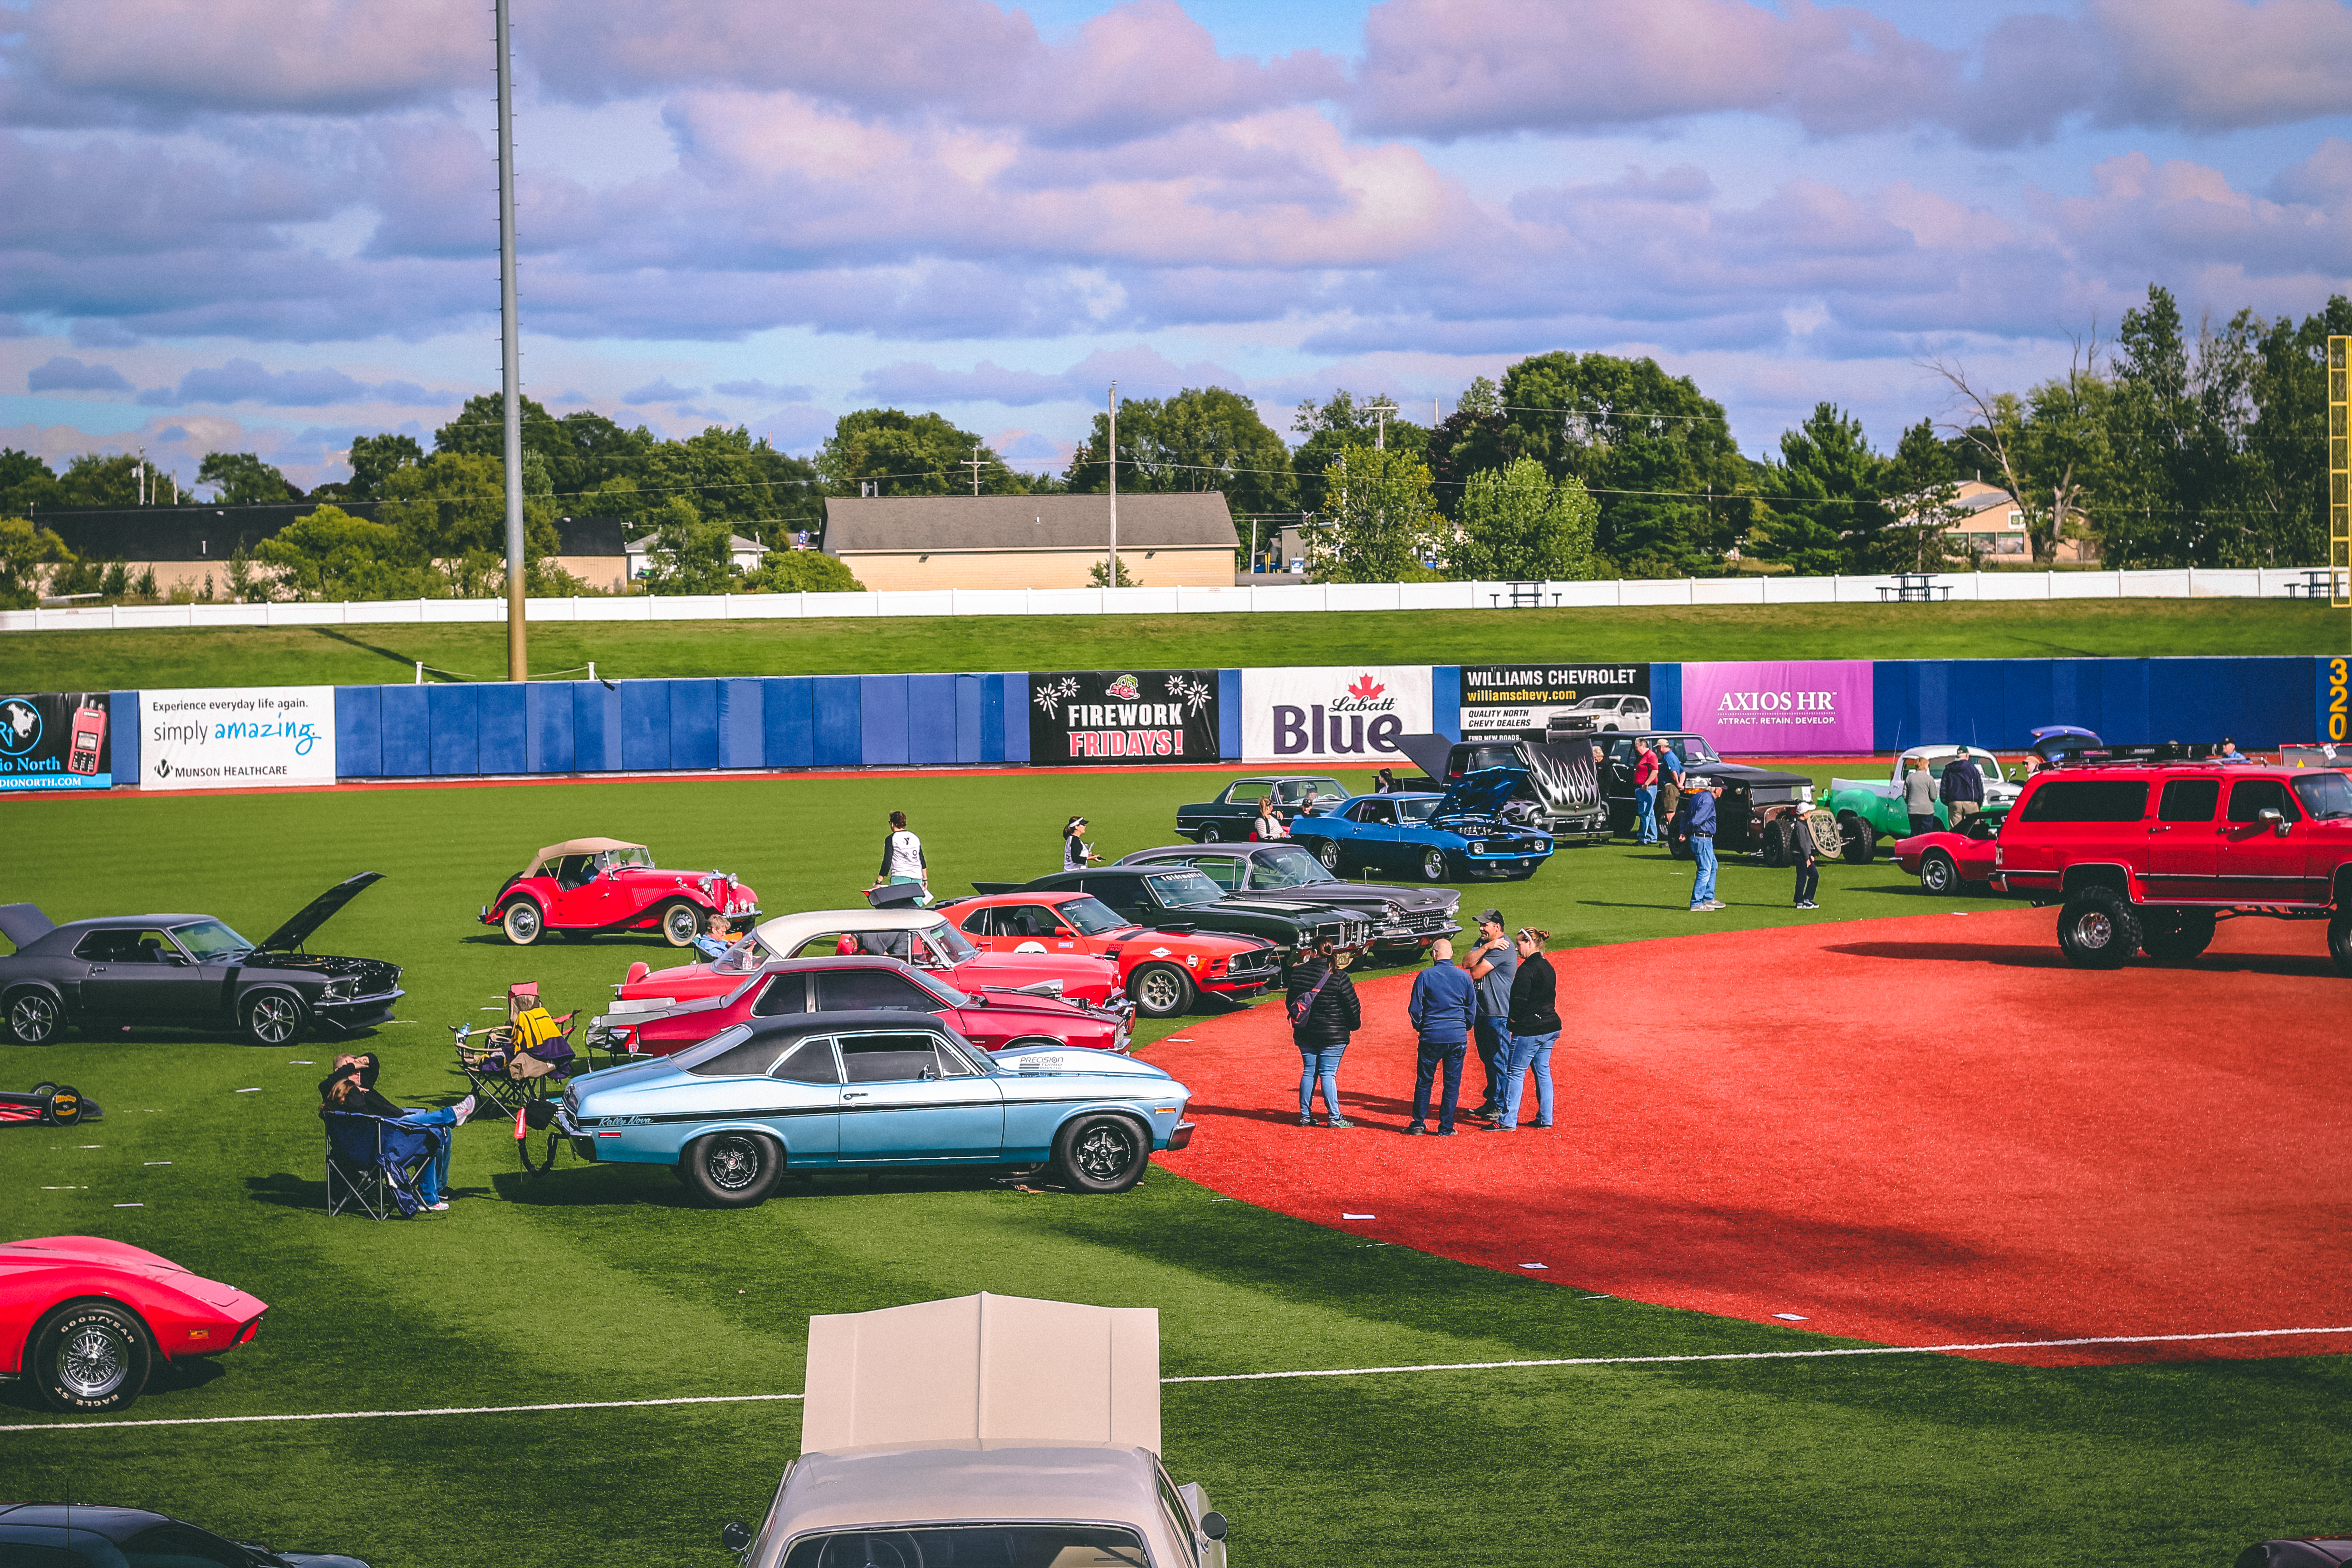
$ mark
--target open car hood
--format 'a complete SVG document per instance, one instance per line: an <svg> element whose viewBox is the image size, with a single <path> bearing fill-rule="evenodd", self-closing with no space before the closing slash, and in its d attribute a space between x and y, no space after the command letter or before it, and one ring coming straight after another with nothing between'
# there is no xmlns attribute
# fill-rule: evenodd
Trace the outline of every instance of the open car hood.
<svg viewBox="0 0 2352 1568"><path fill-rule="evenodd" d="M1468 773L1450 785L1432 814L1432 821L1471 816L1495 816L1529 776L1528 770L1514 768L1492 768Z"/></svg>
<svg viewBox="0 0 2352 1568"><path fill-rule="evenodd" d="M1395 742L1398 749L1427 777L1433 781L1443 781L1446 775L1454 742L1441 732L1401 735Z"/></svg>
<svg viewBox="0 0 2352 1568"><path fill-rule="evenodd" d="M383 873L370 871L355 875L319 896L260 942L256 952L278 952L297 949L321 925L362 890L383 878Z"/></svg>
<svg viewBox="0 0 2352 1568"><path fill-rule="evenodd" d="M19 951L54 929L55 925L36 905L20 902L0 905L0 936L5 936Z"/></svg>

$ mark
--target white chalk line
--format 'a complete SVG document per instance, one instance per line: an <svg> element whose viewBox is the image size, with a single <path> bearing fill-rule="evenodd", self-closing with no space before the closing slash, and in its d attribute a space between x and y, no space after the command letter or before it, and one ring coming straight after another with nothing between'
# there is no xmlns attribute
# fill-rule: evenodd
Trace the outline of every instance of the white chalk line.
<svg viewBox="0 0 2352 1568"><path fill-rule="evenodd" d="M1874 1346L1790 1351L1538 1359L1162 1377L1163 1385L1290 1380L1467 1371L1739 1362L1948 1353L2004 1350L2184 1342L2352 1334L2352 1326L1903 1346ZM754 1394L508 1405L0 1425L0 1432L48 1431L463 1415L768 1402L799 1402L805 1396L798 1394Z"/></svg>

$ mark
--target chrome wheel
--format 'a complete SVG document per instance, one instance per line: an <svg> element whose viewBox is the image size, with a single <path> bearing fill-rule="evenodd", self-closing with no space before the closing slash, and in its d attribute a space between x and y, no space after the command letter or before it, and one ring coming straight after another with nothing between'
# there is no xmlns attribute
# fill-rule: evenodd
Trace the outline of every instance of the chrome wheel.
<svg viewBox="0 0 2352 1568"><path fill-rule="evenodd" d="M1161 1018L1172 1016L1185 1010L1191 1002L1191 984L1187 977L1171 964L1153 963L1143 967L1135 976L1131 994L1139 1011L1148 1017Z"/></svg>
<svg viewBox="0 0 2352 1568"><path fill-rule="evenodd" d="M128 1376L131 1359L130 1341L114 1324L95 1321L78 1325L59 1348L57 1380L75 1399L100 1400L118 1390Z"/></svg>
<svg viewBox="0 0 2352 1568"><path fill-rule="evenodd" d="M1421 871L1426 880L1435 882L1444 880L1446 871L1446 862L1443 852L1433 849L1425 852L1421 860Z"/></svg>
<svg viewBox="0 0 2352 1568"><path fill-rule="evenodd" d="M282 993L272 992L257 996L247 1006L247 1032L256 1043L274 1047L289 1043L301 1032L301 1005L294 998Z"/></svg>
<svg viewBox="0 0 2352 1568"><path fill-rule="evenodd" d="M1078 1170L1093 1181L1108 1183L1118 1179L1135 1160L1137 1142L1132 1131L1108 1121L1092 1128L1077 1142L1073 1151L1073 1161Z"/></svg>
<svg viewBox="0 0 2352 1568"><path fill-rule="evenodd" d="M530 946L542 932L542 916L537 904L528 899L519 899L509 905L503 915L503 928L510 942L520 946Z"/></svg>
<svg viewBox="0 0 2352 1568"><path fill-rule="evenodd" d="M2115 939L2114 924L2106 912L2094 910L2085 911L2077 917L2074 929L2075 945L2086 952L2098 952L2106 949Z"/></svg>
<svg viewBox="0 0 2352 1568"><path fill-rule="evenodd" d="M1956 868L1948 858L1939 852L1931 854L1922 862L1921 883L1924 890L1937 895L1952 892L1957 883Z"/></svg>
<svg viewBox="0 0 2352 1568"><path fill-rule="evenodd" d="M1317 858L1327 868L1336 870L1340 864L1340 847L1336 838L1328 838L1321 841L1316 851Z"/></svg>
<svg viewBox="0 0 2352 1568"><path fill-rule="evenodd" d="M47 992L30 991L18 995L8 1006L7 1017L10 1035L19 1044L36 1046L50 1043L59 1032L60 1016L57 1000Z"/></svg>
<svg viewBox="0 0 2352 1568"><path fill-rule="evenodd" d="M1221 835L1219 829L1212 824L1202 826L1199 841L1203 844L1210 844L1221 842Z"/></svg>
<svg viewBox="0 0 2352 1568"><path fill-rule="evenodd" d="M736 1193L749 1189L760 1180L765 1166L764 1152L751 1137L727 1136L714 1140L704 1152L704 1168L712 1185L724 1192Z"/></svg>

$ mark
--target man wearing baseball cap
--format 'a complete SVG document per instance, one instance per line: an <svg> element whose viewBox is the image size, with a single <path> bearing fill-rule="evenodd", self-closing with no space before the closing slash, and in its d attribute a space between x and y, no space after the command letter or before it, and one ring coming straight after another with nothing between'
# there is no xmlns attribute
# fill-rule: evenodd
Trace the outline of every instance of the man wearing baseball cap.
<svg viewBox="0 0 2352 1568"><path fill-rule="evenodd" d="M1464 961L1476 993L1475 1039L1486 1079L1485 1100L1471 1115L1488 1117L1499 1116L1502 1105L1502 1087L1509 1058L1511 1041L1508 1027L1511 989L1519 960L1501 911L1491 907L1478 915L1477 942Z"/></svg>

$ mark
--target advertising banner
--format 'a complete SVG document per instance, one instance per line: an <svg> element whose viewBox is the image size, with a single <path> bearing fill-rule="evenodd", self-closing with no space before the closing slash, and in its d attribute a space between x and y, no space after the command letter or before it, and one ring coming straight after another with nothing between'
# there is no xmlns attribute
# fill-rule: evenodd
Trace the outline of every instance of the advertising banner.
<svg viewBox="0 0 2352 1568"><path fill-rule="evenodd" d="M0 698L0 790L105 789L112 786L109 692L9 694Z"/></svg>
<svg viewBox="0 0 2352 1568"><path fill-rule="evenodd" d="M1396 742L1401 735L1428 731L1432 726L1432 676L1428 666L1244 669L1241 679L1244 759L1253 763L1380 766L1405 760Z"/></svg>
<svg viewBox="0 0 2352 1568"><path fill-rule="evenodd" d="M1027 678L1031 764L1034 765L1129 764L1219 760L1218 673L1215 669L1031 672Z"/></svg>
<svg viewBox="0 0 2352 1568"><path fill-rule="evenodd" d="M1874 749L1874 664L1867 660L1691 663L1683 665L1683 727L1707 739L1720 753L1730 754L1802 754L1830 752L1868 752Z"/></svg>
<svg viewBox="0 0 2352 1568"><path fill-rule="evenodd" d="M332 784L335 781L334 691L330 686L289 688L149 690L139 692L142 789L163 790Z"/></svg>
<svg viewBox="0 0 2352 1568"><path fill-rule="evenodd" d="M1646 664L1598 665L1566 663L1549 667L1462 666L1461 711L1464 740L1528 731L1579 732L1603 730L1643 730L1651 727L1651 667Z"/></svg>

